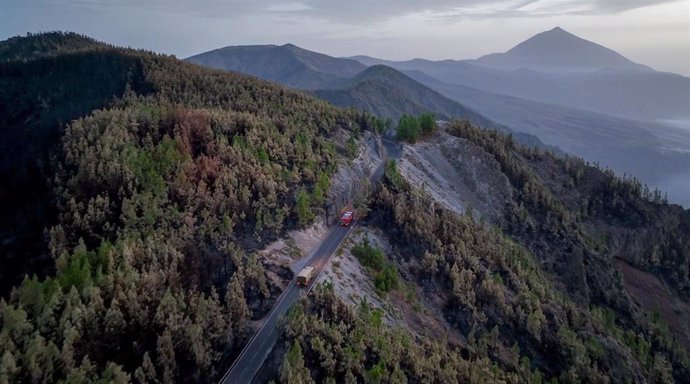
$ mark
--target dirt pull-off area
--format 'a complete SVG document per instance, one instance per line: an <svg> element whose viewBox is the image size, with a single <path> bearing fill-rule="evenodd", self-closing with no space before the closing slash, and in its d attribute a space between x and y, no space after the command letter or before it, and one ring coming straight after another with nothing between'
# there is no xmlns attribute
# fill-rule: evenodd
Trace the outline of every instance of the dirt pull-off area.
<svg viewBox="0 0 690 384"><path fill-rule="evenodd" d="M623 274L626 289L634 299L643 309L649 313L658 313L661 318L667 323L672 333L677 336L679 341L686 349L690 351L690 305L675 296L671 292L657 277L650 273L640 270L621 260L616 261Z"/></svg>
<svg viewBox="0 0 690 384"><path fill-rule="evenodd" d="M503 218L506 201L511 199L512 189L508 180L500 170L500 166L492 156L466 140L449 135L442 130L432 138L414 145L405 145L398 168L402 175L414 186L423 190L438 203L451 210L461 213L470 207L481 215L495 222Z"/></svg>
<svg viewBox="0 0 690 384"><path fill-rule="evenodd" d="M299 272L304 266L309 259L310 252L315 249L325 236L328 231L328 227L321 219L311 226L301 230L294 230L289 232L287 237L273 242L266 246L263 250L259 251L260 256L265 263L291 269L295 273Z"/></svg>

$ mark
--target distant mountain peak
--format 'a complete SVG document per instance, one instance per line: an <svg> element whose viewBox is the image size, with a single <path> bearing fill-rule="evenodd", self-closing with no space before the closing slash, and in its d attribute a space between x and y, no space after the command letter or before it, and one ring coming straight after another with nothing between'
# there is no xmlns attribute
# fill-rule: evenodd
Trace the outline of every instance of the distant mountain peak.
<svg viewBox="0 0 690 384"><path fill-rule="evenodd" d="M587 71L611 68L618 69L649 69L626 58L617 52L598 44L579 37L558 26L550 30L539 33L520 43L505 53L486 55L475 61L475 63L483 66L501 69L525 69L555 71Z"/></svg>
<svg viewBox="0 0 690 384"><path fill-rule="evenodd" d="M560 54L565 53L569 49L575 48L579 51L589 49L589 50L602 48L615 54L615 52L597 44L581 38L557 26L550 30L539 33L520 43L505 53L514 53L527 55L542 54Z"/></svg>

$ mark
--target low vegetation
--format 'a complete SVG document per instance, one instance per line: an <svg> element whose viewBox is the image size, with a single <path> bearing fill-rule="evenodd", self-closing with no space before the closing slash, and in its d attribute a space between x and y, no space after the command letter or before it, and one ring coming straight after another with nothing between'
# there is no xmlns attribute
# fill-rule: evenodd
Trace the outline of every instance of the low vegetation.
<svg viewBox="0 0 690 384"><path fill-rule="evenodd" d="M392 289L397 289L399 284L398 279L398 273L395 265L387 261L382 250L370 244L369 238L365 237L361 242L353 246L351 250L352 254L359 260L362 265L371 270L374 274L374 283L377 290L385 293Z"/></svg>

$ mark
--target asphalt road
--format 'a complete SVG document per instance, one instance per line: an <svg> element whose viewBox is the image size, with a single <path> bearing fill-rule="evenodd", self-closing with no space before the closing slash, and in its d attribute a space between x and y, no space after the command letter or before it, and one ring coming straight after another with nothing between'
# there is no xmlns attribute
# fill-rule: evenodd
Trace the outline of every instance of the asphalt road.
<svg viewBox="0 0 690 384"><path fill-rule="evenodd" d="M350 227L344 227L337 225L333 226L319 245L311 254L305 265L314 267L314 276L308 287L298 287L294 278L278 299L270 314L266 317L262 326L250 341L220 382L224 384L249 384L259 370L280 337L280 331L278 327L279 321L296 302L311 289L326 266L330 258L349 234L356 223L355 221ZM399 157L399 147L394 143L384 139L384 145L388 154L395 158ZM383 175L385 161L382 162L374 171L370 177L370 181L373 186Z"/></svg>

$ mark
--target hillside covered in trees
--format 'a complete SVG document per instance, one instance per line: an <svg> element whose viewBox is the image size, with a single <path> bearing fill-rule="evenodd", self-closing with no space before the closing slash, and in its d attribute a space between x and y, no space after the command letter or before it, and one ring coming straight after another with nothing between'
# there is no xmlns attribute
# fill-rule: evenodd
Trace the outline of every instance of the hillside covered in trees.
<svg viewBox="0 0 690 384"><path fill-rule="evenodd" d="M501 217L485 218L480 211L453 212L431 198L424 187L412 185L391 161L386 170L386 178L370 203L369 228L383 231L394 248L384 260L380 250L372 251L380 262L399 270L397 285L409 298L410 286L419 288L424 303L439 303L409 311L439 310L463 342L439 342L428 335L415 334L414 325L389 327L383 309L372 309L364 300L358 308L347 308L329 286L292 313L285 328L285 357L274 379L287 382L687 382L690 365L687 326L688 315L666 301L667 308L650 306L643 295L631 288L629 279L655 277L665 282L675 297L687 304L688 261L690 257L690 212L666 203L660 191L650 191L634 179L620 177L575 158L559 158L550 153L519 146L508 136L476 128L465 122L453 122L431 144L458 140L468 147L447 156L461 158L477 149L485 155L484 162L494 162L511 189ZM352 254L359 253L363 244L352 245ZM424 159L412 156L404 159L413 162Z"/></svg>
<svg viewBox="0 0 690 384"><path fill-rule="evenodd" d="M510 137L476 128L465 122L453 122L439 140L457 140L482 151L498 164L512 191L502 218L486 220L479 211L454 212L435 201L421 187L410 184L392 160L386 168L386 178L370 201L368 226L382 231L394 247L385 258L378 249L371 252L400 272L397 284L402 292L419 292L421 308L407 310L417 313L439 311L461 341L450 342L451 334L439 340L419 332L411 322L405 327L386 325L384 309L373 309L364 301L356 308L345 306L329 284L292 311L285 326L283 363L274 375L279 382L468 382L472 383L523 382L603 383L616 382L683 383L690 377L689 340L686 329L688 313L673 313L669 307L660 312L648 308L637 292L628 289L626 272L617 266L621 261L667 282L676 297L687 303L688 262L690 258L690 212L666 203L658 192L649 192L635 180L622 178L573 158L558 158L549 153L517 146ZM353 255L363 245L352 246Z"/></svg>
<svg viewBox="0 0 690 384"><path fill-rule="evenodd" d="M496 163L498 172L506 178L511 189L505 204L503 217L491 220L471 208L460 214L434 203L422 189L408 183L393 162L387 168L387 181L379 190L371 206L373 224L385 232L396 251L396 261L405 276L428 292L427 302L441 299L443 316L468 343L470 358L488 358L508 373L535 372L544 380L556 379L560 382L687 382L690 372L690 336L687 329L689 312L671 308L668 302L650 304L644 294L630 289L630 280L645 274L661 279L687 308L690 254L690 211L666 203L658 191L649 191L635 179L623 178L574 158L559 158L550 153L523 147L514 143L511 137L473 127L467 121L450 123L440 141L457 140L483 152ZM484 371L483 381L498 380ZM647 271L629 275L626 270ZM534 381L523 375L518 381ZM450 158L467 154L449 153Z"/></svg>
<svg viewBox="0 0 690 384"><path fill-rule="evenodd" d="M368 129L368 117L332 107L304 94L246 76L205 69L166 56L109 46L75 34L52 33L16 38L0 44L3 59L0 66L3 161L3 227L3 281L13 282L26 272L30 276L0 299L0 374L3 382L26 382L161 381L204 382L214 379L220 359L244 343L246 321L262 317L280 291L270 274L290 277L289 271L267 271L251 250L287 229L310 223L314 216L310 214L313 190L328 190L329 178L349 152L329 138L338 132ZM298 207L299 197L307 194L307 205ZM39 269L31 262L47 254Z"/></svg>
<svg viewBox="0 0 690 384"><path fill-rule="evenodd" d="M289 230L307 227L326 204L336 171L353 166L364 134L376 135L386 124L382 117L336 108L307 94L243 75L203 68L164 55L115 47L67 32L14 38L0 43L0 174L7 182L1 190L0 382L210 382L230 364L248 338L248 323L263 318L293 273L267 261L257 251ZM457 120L439 128L431 114L402 117L399 138L408 141L400 159L386 163L384 181L374 186L367 202L357 202L367 217L357 226L381 234L392 245L386 253L367 240L349 247L375 288L376 300L417 301L405 307L410 317L423 313L448 326L446 338L424 333L433 323L393 325L364 299L351 307L333 283L323 284L293 308L281 324L282 338L261 377L283 383L622 382L687 382L690 375L688 312L655 302L630 281L636 277L660 285L685 306L690 300L690 211L666 203L661 193L574 158L520 146L513 137ZM410 168L425 164L442 173L463 171L457 182L441 188L462 192L463 206L448 206L433 193L434 173L414 180ZM424 150L440 152L444 159L423 157Z"/></svg>

